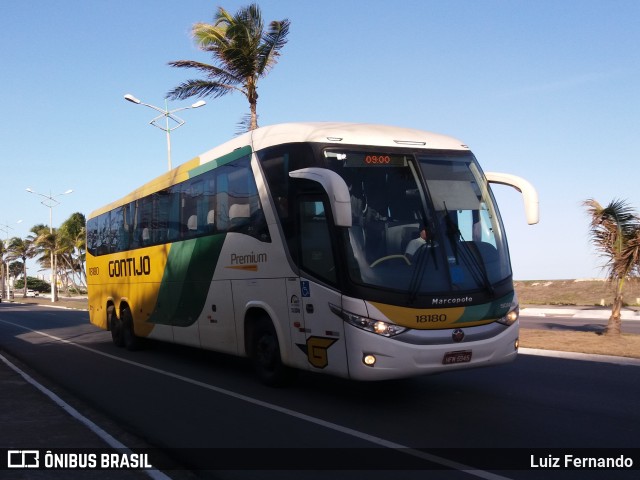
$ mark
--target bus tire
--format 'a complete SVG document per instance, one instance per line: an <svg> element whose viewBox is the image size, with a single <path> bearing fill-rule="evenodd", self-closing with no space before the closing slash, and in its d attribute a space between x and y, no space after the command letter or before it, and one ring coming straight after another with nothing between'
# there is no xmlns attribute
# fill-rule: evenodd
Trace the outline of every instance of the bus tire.
<svg viewBox="0 0 640 480"><path fill-rule="evenodd" d="M283 386L289 382L291 378L291 370L286 366L282 362L278 340L276 332L271 322L268 318L260 318L257 321L252 332L251 357L256 374L262 383L269 386Z"/></svg>
<svg viewBox="0 0 640 480"><path fill-rule="evenodd" d="M122 330L123 344L127 350L134 351L139 349L141 345L141 341L140 337L136 336L134 330L133 323L133 319L129 307L122 308L121 315Z"/></svg>
<svg viewBox="0 0 640 480"><path fill-rule="evenodd" d="M113 344L118 347L123 347L124 345L123 327L122 322L115 313L115 305L111 305L107 307L107 319L112 338Z"/></svg>

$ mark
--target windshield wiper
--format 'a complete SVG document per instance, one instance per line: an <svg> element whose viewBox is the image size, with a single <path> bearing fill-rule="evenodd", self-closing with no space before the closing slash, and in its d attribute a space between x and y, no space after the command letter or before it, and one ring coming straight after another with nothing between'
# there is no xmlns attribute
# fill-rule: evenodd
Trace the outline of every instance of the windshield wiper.
<svg viewBox="0 0 640 480"><path fill-rule="evenodd" d="M480 253L475 243L466 241L463 236L458 227L450 218L446 205L444 205L445 209L445 220L447 227L447 236L451 244L456 263L459 264L459 256L467 267L476 284L485 288L491 296L494 296L494 289L488 277L484 262ZM473 248L469 245L472 244Z"/></svg>

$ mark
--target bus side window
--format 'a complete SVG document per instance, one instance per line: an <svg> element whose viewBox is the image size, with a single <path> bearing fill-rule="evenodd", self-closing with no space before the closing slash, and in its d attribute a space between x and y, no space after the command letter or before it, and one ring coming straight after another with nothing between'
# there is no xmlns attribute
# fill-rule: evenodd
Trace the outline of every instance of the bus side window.
<svg viewBox="0 0 640 480"><path fill-rule="evenodd" d="M96 244L97 248L97 254L100 255L109 254L109 231L110 213L108 212L103 214L98 217L98 225L97 240Z"/></svg>
<svg viewBox="0 0 640 480"><path fill-rule="evenodd" d="M130 249L140 248L141 244L140 226L139 226L141 219L140 212L141 204L140 200L135 200L130 203L130 213L128 223L129 223Z"/></svg>
<svg viewBox="0 0 640 480"><path fill-rule="evenodd" d="M171 242L176 241L180 239L180 206L181 202L180 197L180 190L179 186L174 186L168 189L164 206L164 213L165 219L163 227L166 231L166 241Z"/></svg>
<svg viewBox="0 0 640 480"><path fill-rule="evenodd" d="M198 213L201 208L200 206L203 202L203 182L200 177L184 182L182 191L181 216L181 226L183 238L193 238L198 236L201 230L204 220L200 220Z"/></svg>
<svg viewBox="0 0 640 480"><path fill-rule="evenodd" d="M336 283L337 279L336 275L334 258L329 227L323 202L319 200L303 199L299 205L299 215L301 267L311 273L331 283Z"/></svg>
<svg viewBox="0 0 640 480"><path fill-rule="evenodd" d="M153 202L151 197L147 196L138 200L138 204L139 220L137 226L136 232L135 232L139 247L149 246L152 242Z"/></svg>
<svg viewBox="0 0 640 480"><path fill-rule="evenodd" d="M168 238L168 233L169 225L168 218L170 194L168 188L152 194L153 206L152 214L153 242L155 244L165 243Z"/></svg>
<svg viewBox="0 0 640 480"><path fill-rule="evenodd" d="M105 213L92 219L87 222L87 250L94 256L102 255L106 253L102 247L102 241L101 228Z"/></svg>
<svg viewBox="0 0 640 480"><path fill-rule="evenodd" d="M259 197L256 183L250 163L250 156L246 156L217 169L215 201L215 208L206 212L206 220L208 224L214 222L217 232L234 231L252 236L263 242L271 241Z"/></svg>
<svg viewBox="0 0 640 480"><path fill-rule="evenodd" d="M87 250L91 255L96 256L97 254L97 218L92 218L94 219L87 220L86 226L87 236Z"/></svg>
<svg viewBox="0 0 640 480"><path fill-rule="evenodd" d="M203 218L203 228L206 233L210 234L215 232L216 212L216 192L215 171L210 171L205 174L203 179L204 183L204 189L201 207Z"/></svg>
<svg viewBox="0 0 640 480"><path fill-rule="evenodd" d="M238 230L242 229L249 224L250 216L250 205L245 203L233 203L229 208L229 218L230 230Z"/></svg>
<svg viewBox="0 0 640 480"><path fill-rule="evenodd" d="M111 215L111 247L110 251L113 253L123 251L129 249L128 240L125 230L124 211L124 206L112 210Z"/></svg>

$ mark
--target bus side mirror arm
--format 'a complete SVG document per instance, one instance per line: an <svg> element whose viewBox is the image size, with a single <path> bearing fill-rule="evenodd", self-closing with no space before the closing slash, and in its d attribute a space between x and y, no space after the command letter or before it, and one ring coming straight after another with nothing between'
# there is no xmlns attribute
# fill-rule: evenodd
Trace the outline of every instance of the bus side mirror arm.
<svg viewBox="0 0 640 480"><path fill-rule="evenodd" d="M522 193L524 202L525 212L528 224L531 225L535 224L539 222L539 204L538 193L531 183L521 177L505 173L490 172L485 173L488 183L492 183L510 186Z"/></svg>
<svg viewBox="0 0 640 480"><path fill-rule="evenodd" d="M324 168L310 167L289 172L290 177L310 180L320 183L327 193L329 198L334 219L336 225L342 227L352 227L351 200L349 190L343 178L335 172Z"/></svg>

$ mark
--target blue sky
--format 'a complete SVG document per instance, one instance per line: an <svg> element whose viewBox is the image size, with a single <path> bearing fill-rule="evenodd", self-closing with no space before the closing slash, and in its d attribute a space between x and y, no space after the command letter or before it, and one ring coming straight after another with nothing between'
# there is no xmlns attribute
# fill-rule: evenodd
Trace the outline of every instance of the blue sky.
<svg viewBox="0 0 640 480"><path fill-rule="evenodd" d="M260 125L294 121L348 121L390 124L450 134L470 146L486 171L501 171L523 176L535 185L540 195L541 223L528 227L519 193L506 187L494 187L507 230L515 279L584 278L602 276L601 262L587 241L587 217L580 203L591 196L602 203L621 197L640 209L637 174L640 115L640 2L633 0L527 1L487 0L306 0L263 0L259 2L266 21L288 18L291 22L289 41L277 66L259 85ZM196 49L189 33L193 22L210 22L218 5L232 12L250 1L170 0L7 0L0 18L2 117L0 132L0 225L10 225L9 236L25 236L33 224L48 223L48 210L26 188L53 195L72 189L74 193L58 198L62 203L52 211L55 228L76 210L87 214L166 170L165 133L148 125L155 112L122 100L130 92L145 102L162 106L166 92L193 74L167 66L168 61L186 59L210 62L210 57ZM183 113L187 124L172 134L172 161L177 165L233 137L248 107L244 96L235 95L209 100L207 106ZM169 102L169 109L189 105L193 101Z"/></svg>

